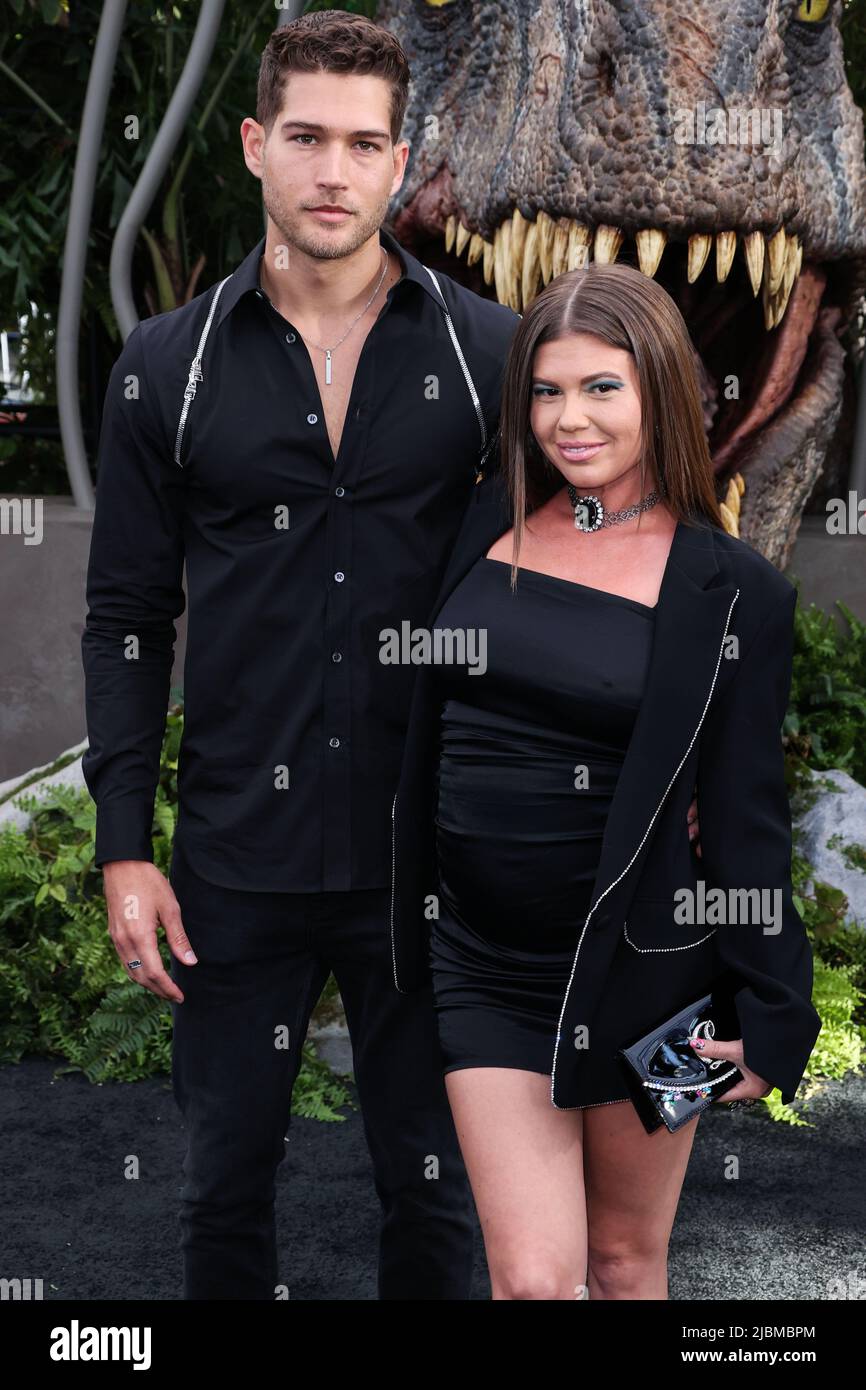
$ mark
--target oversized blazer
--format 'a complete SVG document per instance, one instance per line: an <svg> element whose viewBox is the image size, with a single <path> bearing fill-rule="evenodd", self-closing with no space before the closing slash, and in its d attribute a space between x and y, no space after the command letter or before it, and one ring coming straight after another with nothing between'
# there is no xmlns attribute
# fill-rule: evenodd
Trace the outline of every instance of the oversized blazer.
<svg viewBox="0 0 866 1390"><path fill-rule="evenodd" d="M568 1044L578 1028L591 1026L622 933L640 950L665 950L674 993L681 978L686 1006L695 997L686 967L689 950L712 934L713 974L737 1013L746 1065L779 1089L786 1104L793 1099L822 1023L811 1001L813 963L810 945L792 897L790 805L786 787L781 733L792 677L794 586L752 546L703 520L678 523L660 589L645 690L610 806L588 915L575 923L575 952L551 1059L551 1103L558 1108L576 1108L586 1052ZM392 808L391 943L395 986L408 993L429 982L430 904L438 902L434 816L441 701L432 667L421 665L416 676L402 767ZM427 626L471 567L512 524L504 478L498 471L476 485ZM684 887L700 893L699 879L706 890L769 889L781 892L781 930L765 931L762 921L710 926L674 923L674 893ZM687 811L697 787L701 858L688 838Z"/></svg>

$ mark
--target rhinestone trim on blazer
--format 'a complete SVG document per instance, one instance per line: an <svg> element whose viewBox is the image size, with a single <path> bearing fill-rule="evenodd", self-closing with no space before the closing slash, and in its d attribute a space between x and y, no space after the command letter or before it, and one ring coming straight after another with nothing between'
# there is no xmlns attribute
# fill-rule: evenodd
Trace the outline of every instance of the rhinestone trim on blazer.
<svg viewBox="0 0 866 1390"><path fill-rule="evenodd" d="M627 918L623 923L623 932L625 939L634 950L641 953L676 951L680 951L693 948L700 945L707 940L716 932L717 928L714 928L704 936L695 942L673 947L650 947L642 948L635 944L628 935L627 928Z"/></svg>

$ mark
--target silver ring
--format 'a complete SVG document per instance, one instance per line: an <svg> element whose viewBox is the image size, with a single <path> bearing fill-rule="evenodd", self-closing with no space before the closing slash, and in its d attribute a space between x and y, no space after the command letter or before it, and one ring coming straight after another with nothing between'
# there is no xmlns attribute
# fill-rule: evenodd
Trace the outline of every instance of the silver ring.
<svg viewBox="0 0 866 1390"><path fill-rule="evenodd" d="M133 969L142 968L142 962L138 959L134 959L136 960L128 961L127 964L128 968Z"/></svg>

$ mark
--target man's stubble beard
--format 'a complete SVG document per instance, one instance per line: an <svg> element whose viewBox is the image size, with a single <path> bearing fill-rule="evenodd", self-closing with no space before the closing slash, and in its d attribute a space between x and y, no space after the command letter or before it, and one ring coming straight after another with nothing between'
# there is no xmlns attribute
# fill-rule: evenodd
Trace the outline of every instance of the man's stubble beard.
<svg viewBox="0 0 866 1390"><path fill-rule="evenodd" d="M303 212L293 213L284 203L278 189L263 170L262 179L262 197L268 215L278 230L284 244L315 259L338 259L350 255L378 231L387 216L391 193L385 196L373 211L353 214L351 222L340 230L345 240L339 242L306 229L303 224Z"/></svg>

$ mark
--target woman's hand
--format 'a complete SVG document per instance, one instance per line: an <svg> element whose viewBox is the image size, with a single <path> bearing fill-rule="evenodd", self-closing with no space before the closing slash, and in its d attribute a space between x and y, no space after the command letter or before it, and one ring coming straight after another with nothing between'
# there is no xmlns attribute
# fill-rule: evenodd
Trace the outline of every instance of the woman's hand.
<svg viewBox="0 0 866 1390"><path fill-rule="evenodd" d="M697 799L695 795L691 803L687 813L687 820L689 840L695 842L695 850L698 857L702 857L699 836L699 829L697 805Z"/></svg>
<svg viewBox="0 0 866 1390"><path fill-rule="evenodd" d="M695 1038L690 1040L692 1046L704 1056L714 1059L720 1058L734 1063L743 1075L743 1079L718 1099L720 1103L729 1103L736 1100L761 1099L768 1095L773 1089L773 1085L745 1066L743 1059L743 1043L742 1039L728 1041L716 1039Z"/></svg>

